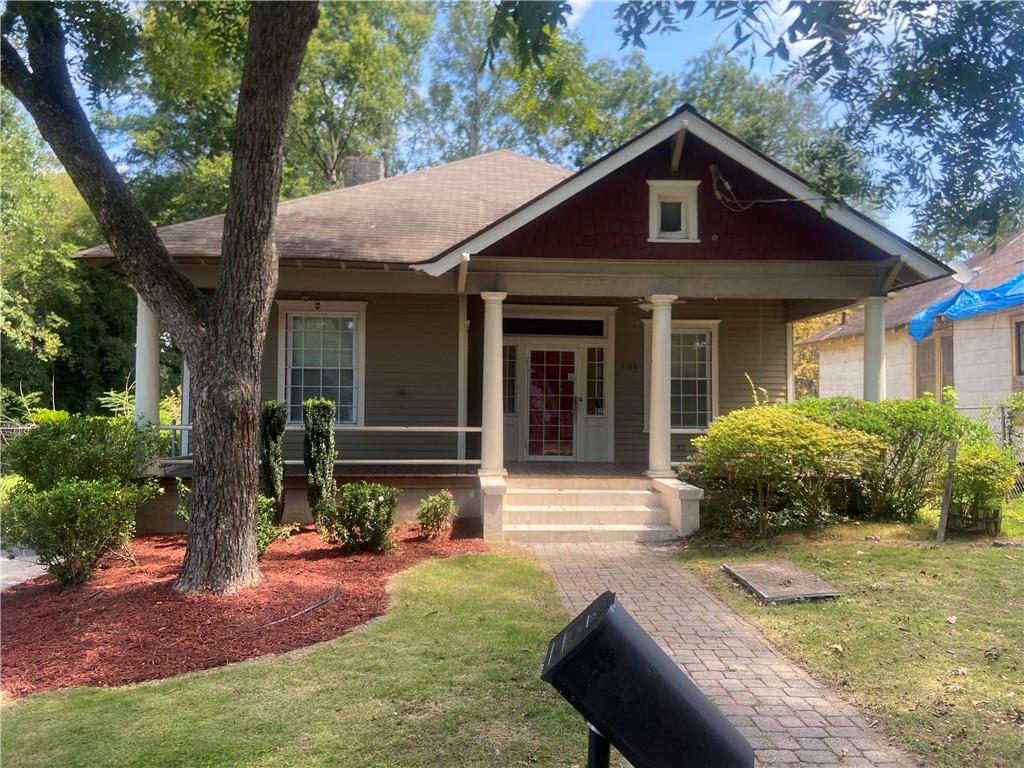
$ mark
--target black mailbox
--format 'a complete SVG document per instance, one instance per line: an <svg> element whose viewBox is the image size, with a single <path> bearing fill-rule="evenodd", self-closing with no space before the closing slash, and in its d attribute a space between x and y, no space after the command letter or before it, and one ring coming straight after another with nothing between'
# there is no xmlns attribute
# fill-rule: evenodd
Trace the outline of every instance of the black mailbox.
<svg viewBox="0 0 1024 768"><path fill-rule="evenodd" d="M749 743L624 609L612 592L604 592L551 641L541 678L552 685L591 724L590 765L607 765L608 741L636 768L688 768L699 766L752 768L755 756Z"/></svg>

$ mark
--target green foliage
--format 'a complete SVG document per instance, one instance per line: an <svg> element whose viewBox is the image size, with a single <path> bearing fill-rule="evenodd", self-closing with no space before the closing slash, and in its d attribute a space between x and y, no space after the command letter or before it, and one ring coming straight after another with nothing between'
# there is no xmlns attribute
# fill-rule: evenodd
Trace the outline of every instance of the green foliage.
<svg viewBox="0 0 1024 768"><path fill-rule="evenodd" d="M304 436L304 461L307 472L307 499L314 519L332 507L336 488L334 477L334 467L337 456L334 429L335 405L331 400L313 398L303 402Z"/></svg>
<svg viewBox="0 0 1024 768"><path fill-rule="evenodd" d="M165 441L156 429L138 427L129 419L72 415L45 422L15 439L5 452L5 461L13 471L22 476L38 491L48 490L65 481L118 481L126 484L142 477L163 450Z"/></svg>
<svg viewBox="0 0 1024 768"><path fill-rule="evenodd" d="M43 409L36 409L31 412L28 419L32 424L41 425L62 422L69 418L70 414L66 411L61 410Z"/></svg>
<svg viewBox="0 0 1024 768"><path fill-rule="evenodd" d="M37 553L41 561L64 587L77 587L89 580L101 560L108 552L127 545L135 529L135 514L139 505L159 494L159 489L152 480L140 485L122 484L114 480L72 480L61 482L44 490L34 490L23 484L11 493L2 520L4 544L29 547Z"/></svg>
<svg viewBox="0 0 1024 768"><path fill-rule="evenodd" d="M713 421L707 433L693 441L698 450L695 460L694 479L713 497L712 518L717 514L719 526L727 528L754 530L760 535L788 528L817 526L832 519L833 492L841 479L858 476L869 458L883 450L877 438L854 430L833 428L789 410L766 404L732 412Z"/></svg>
<svg viewBox="0 0 1024 768"><path fill-rule="evenodd" d="M969 444L959 449L954 464L951 502L959 510L959 514L966 522L976 518L990 517L999 511L1014 487L1018 466L1011 452L991 444ZM939 480L945 479L940 475Z"/></svg>
<svg viewBox="0 0 1024 768"><path fill-rule="evenodd" d="M103 393L96 398L97 403L103 411L117 417L134 418L135 408L135 395L132 386L123 390L109 390ZM159 419L161 424L178 424L182 422L181 402L181 386L177 385L159 401Z"/></svg>
<svg viewBox="0 0 1024 768"><path fill-rule="evenodd" d="M277 541L288 541L298 528L296 524L280 524L281 514L274 499L263 495L258 495L256 509L256 534L257 558L262 558L271 544ZM191 497L191 488L179 477L174 480L179 501L175 511L176 515L184 521L187 526L190 517L189 508Z"/></svg>
<svg viewBox="0 0 1024 768"><path fill-rule="evenodd" d="M339 486L337 505L325 505L316 520L318 531L326 542L343 544L346 548L382 552L395 547L392 533L400 492L397 488L375 483L360 482Z"/></svg>
<svg viewBox="0 0 1024 768"><path fill-rule="evenodd" d="M417 519L423 536L428 539L436 539L448 531L452 526L455 513L455 503L452 493L446 488L437 493L422 499L419 505Z"/></svg>
<svg viewBox="0 0 1024 768"><path fill-rule="evenodd" d="M979 445L992 440L988 427L959 414L950 400L940 404L928 397L911 400L890 400L872 403L848 397L822 399L808 398L782 407L827 425L857 430L879 437L886 447L876 461L866 464L859 481L869 512L876 518L903 521L912 521L924 506L936 499L936 478L944 470L952 440L958 440L963 445Z"/></svg>
<svg viewBox="0 0 1024 768"><path fill-rule="evenodd" d="M261 477L264 495L276 501L275 523L279 524L284 511L284 438L287 421L286 405L283 401L272 400L263 403L260 415L260 455Z"/></svg>
<svg viewBox="0 0 1024 768"><path fill-rule="evenodd" d="M271 544L277 541L287 541L299 527L295 524L280 524L280 515L276 501L260 494L257 498L257 557L262 558Z"/></svg>
<svg viewBox="0 0 1024 768"><path fill-rule="evenodd" d="M0 327L4 352L4 382L18 392L52 391L58 404L69 410L92 410L96 394L123 379L131 366L134 297L123 281L110 273L73 262L71 254L100 240L99 229L79 195L8 92L0 95L0 176L4 181L0 194L0 299L5 307Z"/></svg>

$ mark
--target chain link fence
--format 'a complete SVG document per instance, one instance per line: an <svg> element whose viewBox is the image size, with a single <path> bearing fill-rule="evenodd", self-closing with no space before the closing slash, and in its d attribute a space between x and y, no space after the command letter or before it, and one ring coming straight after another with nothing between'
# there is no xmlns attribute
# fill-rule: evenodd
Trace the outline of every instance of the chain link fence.
<svg viewBox="0 0 1024 768"><path fill-rule="evenodd" d="M970 419L986 425L990 428L998 445L1011 449L1018 465L1016 480L1015 497L1024 494L1024 411L1005 405L996 406L958 407L959 412Z"/></svg>

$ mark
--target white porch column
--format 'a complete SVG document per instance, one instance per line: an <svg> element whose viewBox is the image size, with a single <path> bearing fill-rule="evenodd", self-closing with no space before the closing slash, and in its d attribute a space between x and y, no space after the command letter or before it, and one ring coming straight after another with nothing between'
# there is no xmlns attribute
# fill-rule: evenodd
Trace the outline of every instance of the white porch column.
<svg viewBox="0 0 1024 768"><path fill-rule="evenodd" d="M135 369L135 418L137 423L159 424L159 323L157 317L139 295L137 299L137 319Z"/></svg>
<svg viewBox="0 0 1024 768"><path fill-rule="evenodd" d="M877 402L886 399L885 338L885 307L888 297L868 297L864 301L863 399L870 402Z"/></svg>
<svg viewBox="0 0 1024 768"><path fill-rule="evenodd" d="M485 304L484 321L482 416L481 463L480 474L504 475L503 444L502 351L503 338L502 303L508 294L501 292L482 292L481 296Z"/></svg>
<svg viewBox="0 0 1024 768"><path fill-rule="evenodd" d="M672 304L678 297L674 295L659 294L646 297L652 307L649 412L649 467L647 474L653 477L673 477L671 467L671 396L670 389Z"/></svg>

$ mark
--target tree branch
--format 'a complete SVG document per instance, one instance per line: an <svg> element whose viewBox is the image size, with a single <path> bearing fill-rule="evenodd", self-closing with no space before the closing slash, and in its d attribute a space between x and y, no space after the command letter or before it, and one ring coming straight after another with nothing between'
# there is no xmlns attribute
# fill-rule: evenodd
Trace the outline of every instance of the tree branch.
<svg viewBox="0 0 1024 768"><path fill-rule="evenodd" d="M235 127L231 178L225 218L218 286L215 296L214 321L219 333L235 328L266 328L271 303L278 282L278 256L273 240L280 187L284 140L289 112L306 46L319 17L318 4L313 2L252 3L249 16L249 30ZM262 354L263 339L261 335L247 352Z"/></svg>
<svg viewBox="0 0 1024 768"><path fill-rule="evenodd" d="M208 301L179 270L122 177L99 143L75 94L65 57L65 38L59 15L54 4L11 2L7 10L20 16L25 23L30 70L7 38L2 41L0 70L3 85L13 93L31 114L40 132L64 167L100 225L115 257L135 289L157 313L174 340L188 353L202 336L207 320Z"/></svg>

